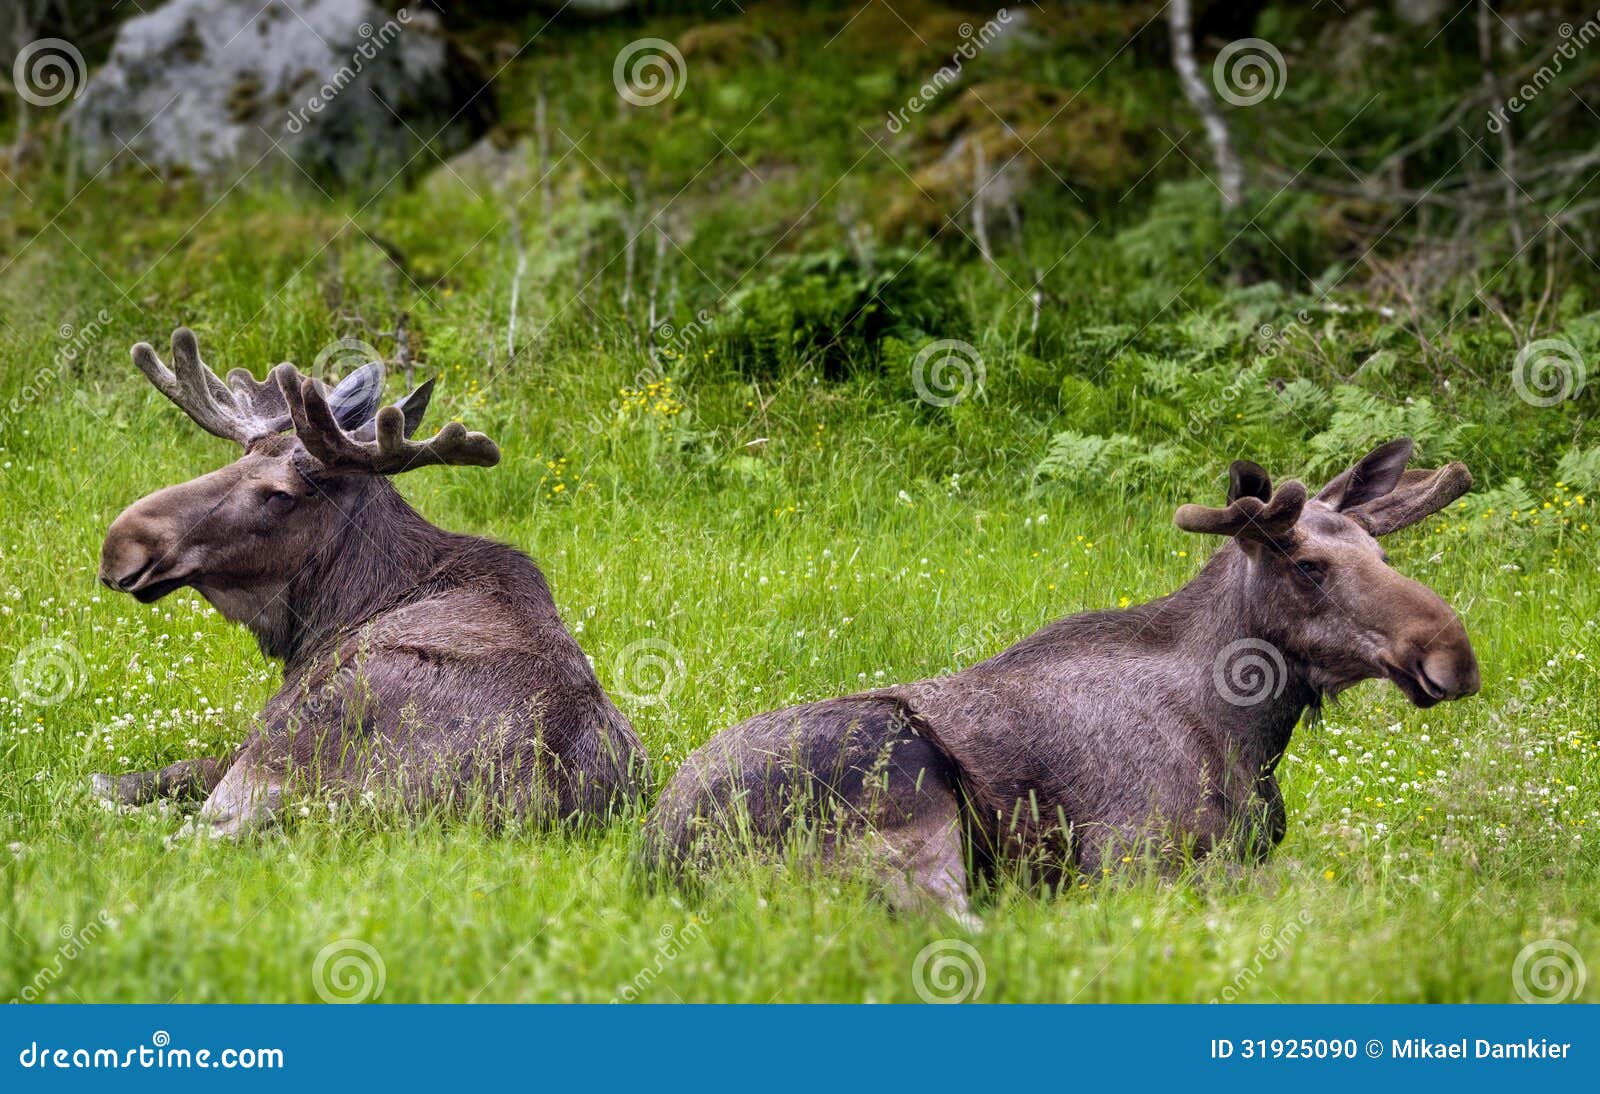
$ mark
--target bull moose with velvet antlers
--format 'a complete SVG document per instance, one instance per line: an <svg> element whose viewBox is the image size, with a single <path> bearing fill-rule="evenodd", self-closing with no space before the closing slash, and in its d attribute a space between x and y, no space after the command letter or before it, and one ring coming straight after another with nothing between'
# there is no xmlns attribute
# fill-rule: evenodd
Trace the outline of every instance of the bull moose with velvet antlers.
<svg viewBox="0 0 1600 1094"><path fill-rule="evenodd" d="M1274 772L1303 713L1361 680L1386 678L1419 708L1471 695L1480 685L1474 652L1460 619L1439 594L1391 569L1378 538L1425 519L1467 492L1472 477L1460 463L1429 471L1404 469L1414 445L1405 438L1380 446L1310 497L1300 481L1273 486L1262 468L1245 460L1232 464L1226 508L1183 505L1175 515L1180 529L1228 539L1196 576L1172 595L1123 610L1089 612L1062 618L980 664L944 677L760 714L714 737L684 761L648 820L651 851L670 865L708 862L721 849L748 840L769 846L801 836L829 857L865 856L897 902L934 902L962 918L968 914L968 868L1021 859L1049 882L1071 869L1091 874L1129 854L1147 854L1168 863L1218 850L1259 858L1284 836L1287 818Z"/></svg>
<svg viewBox="0 0 1600 1094"><path fill-rule="evenodd" d="M102 546L100 580L148 604L183 586L193 588L227 618L251 629L265 654L282 662L284 679L244 746L228 759L183 761L157 771L95 778L96 790L120 803L139 804L158 797L205 798L199 817L216 834L234 834L271 819L294 793L390 793L412 809L480 804L492 820L515 816L547 823L592 819L637 798L646 777L646 753L632 727L606 696L584 654L563 625L543 574L527 556L505 545L436 528L414 511L388 481L392 475L432 465L493 466L500 452L489 438L452 421L426 442L410 440L428 406L432 381L381 410L382 365L369 362L330 390L289 363L277 365L264 383L238 367L223 381L202 361L194 334L181 327L173 334L170 370L147 343L133 347L134 361L150 382L206 431L241 445L244 455L224 468L144 497L115 518Z"/></svg>

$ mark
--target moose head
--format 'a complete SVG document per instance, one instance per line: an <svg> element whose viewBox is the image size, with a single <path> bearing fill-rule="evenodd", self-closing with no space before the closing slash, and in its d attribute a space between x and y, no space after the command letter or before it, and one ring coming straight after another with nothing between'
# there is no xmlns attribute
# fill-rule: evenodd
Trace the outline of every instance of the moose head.
<svg viewBox="0 0 1600 1094"><path fill-rule="evenodd" d="M1331 695L1363 679L1388 678L1419 708L1472 695L1480 686L1478 663L1462 622L1448 604L1432 590L1392 569L1378 538L1409 526L1448 506L1470 488L1473 477L1459 461L1436 470L1405 470L1414 442L1403 437L1378 447L1310 497L1301 482L1290 480L1274 489L1266 471L1248 460L1231 464L1227 507L1181 506L1174 519L1181 530L1230 536L1248 561L1243 586L1244 606L1261 634L1307 667L1309 681L1319 692Z"/></svg>
<svg viewBox="0 0 1600 1094"><path fill-rule="evenodd" d="M225 383L202 361L194 334L181 326L171 335L173 366L169 369L146 342L133 346L132 359L152 384L209 433L239 443L244 455L221 469L150 494L124 510L110 526L101 553L99 577L108 586L150 603L183 586L194 587L226 616L256 628L265 604L282 599L285 590L340 538L367 537L383 552L400 536L385 533L377 517L402 505L385 478L418 467L445 464L493 466L500 453L490 438L451 422L426 442L411 441L431 397L431 380L394 405L379 408L383 373L376 361L362 366L330 390L288 362L274 367L266 381L257 381L246 369L232 369Z"/></svg>

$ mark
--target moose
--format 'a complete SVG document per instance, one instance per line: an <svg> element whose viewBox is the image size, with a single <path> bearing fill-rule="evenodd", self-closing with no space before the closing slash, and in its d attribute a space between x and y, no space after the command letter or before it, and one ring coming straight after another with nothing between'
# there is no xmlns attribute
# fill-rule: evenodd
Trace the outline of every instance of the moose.
<svg viewBox="0 0 1600 1094"><path fill-rule="evenodd" d="M94 778L94 791L120 804L139 805L160 798L200 801L199 827L215 835L235 835L273 820L296 794L384 794L411 810L480 806L492 823L513 817L541 823L585 823L636 800L647 777L645 750L631 725L604 693L581 649L562 623L544 575L528 557L509 546L436 528L409 506L388 478L428 465L493 466L500 458L495 442L452 421L427 441L412 440L432 395L433 380L381 410L383 366L367 362L331 389L285 361L263 382L237 367L222 381L202 360L194 333L181 327L173 333L170 370L146 342L132 347L133 361L154 386L204 430L242 446L243 456L223 468L146 496L122 512L109 527L99 564L100 581L147 604L189 586L223 615L253 632L264 655L282 662L284 679L242 747L229 758L182 761L156 771Z"/></svg>
<svg viewBox="0 0 1600 1094"><path fill-rule="evenodd" d="M1478 663L1461 620L1439 594L1391 569L1378 538L1421 521L1467 492L1473 479L1464 464L1406 471L1413 441L1403 437L1377 448L1310 496L1298 480L1274 486L1263 468L1243 459L1232 464L1225 508L1183 505L1174 518L1179 529L1228 539L1190 582L1166 597L1122 610L1094 611L1061 618L989 659L952 675L759 714L715 736L685 760L647 820L647 847L655 861L673 870L739 844L809 846L833 860L854 853L880 875L892 904L933 905L967 921L969 874L1011 861L1045 884L1112 869L1128 855L1148 856L1164 866L1218 851L1258 860L1285 836L1287 815L1274 773L1303 714L1363 679L1387 678L1418 708L1472 695L1479 687Z"/></svg>

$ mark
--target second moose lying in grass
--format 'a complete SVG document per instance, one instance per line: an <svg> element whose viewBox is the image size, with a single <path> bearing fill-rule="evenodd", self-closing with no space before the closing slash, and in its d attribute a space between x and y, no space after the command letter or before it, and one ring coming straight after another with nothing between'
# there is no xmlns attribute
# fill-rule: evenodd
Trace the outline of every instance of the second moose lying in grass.
<svg viewBox="0 0 1600 1094"><path fill-rule="evenodd" d="M719 847L747 837L773 846L803 831L830 855L865 854L899 900L933 900L959 916L967 913L968 867L1022 859L1051 881L1070 868L1091 874L1127 855L1149 852L1169 861L1218 849L1259 857L1284 836L1286 817L1274 772L1304 711L1362 680L1385 677L1419 708L1470 695L1480 686L1477 663L1462 622L1438 594L1391 569L1377 538L1416 523L1465 494L1472 477L1461 463L1433 471L1406 471L1413 442L1404 438L1378 448L1311 497L1297 480L1273 488L1264 470L1246 460L1233 463L1226 508L1180 507L1175 518L1180 529L1230 538L1194 579L1172 595L1127 610L1090 612L1061 619L988 660L951 676L760 714L718 735L685 761L648 821L652 850L673 863L706 862Z"/></svg>

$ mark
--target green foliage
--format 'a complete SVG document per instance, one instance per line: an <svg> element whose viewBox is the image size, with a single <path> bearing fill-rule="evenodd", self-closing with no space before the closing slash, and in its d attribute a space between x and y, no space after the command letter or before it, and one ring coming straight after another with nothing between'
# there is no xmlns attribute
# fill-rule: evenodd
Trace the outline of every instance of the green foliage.
<svg viewBox="0 0 1600 1094"><path fill-rule="evenodd" d="M954 273L949 265L911 251L889 249L866 257L846 250L832 249L778 260L728 297L725 312L714 328L727 355L745 375L770 377L806 367L834 380L879 367L883 340L892 338L902 342L926 341L929 337L956 337L965 329L965 316L956 297Z"/></svg>
<svg viewBox="0 0 1600 1094"><path fill-rule="evenodd" d="M788 867L711 877L698 893L639 885L636 817L590 839L344 813L311 802L282 835L218 847L177 840L177 815L107 813L85 797L85 777L229 751L279 679L246 636L188 593L143 606L98 587L93 562L107 523L134 498L231 458L132 372L126 347L188 322L220 368L313 360L357 312L378 328L409 310L425 373L441 377L431 424L456 417L502 443L500 467L407 474L398 485L432 521L528 549L548 575L563 616L667 776L714 731L764 709L930 675L982 659L1066 612L1158 598L1191 577L1208 547L1170 527L1175 504L1219 500L1228 460L1245 456L1310 484L1402 432L1418 439L1421 463L1466 459L1478 487L1443 514L1386 542L1397 565L1460 608L1485 670L1482 696L1420 712L1379 682L1355 688L1294 739L1282 765L1290 833L1270 862L1158 880L1120 871L1083 891L1046 896L1002 878L980 894L990 1000L1205 1001L1252 967L1248 999L1510 1000L1510 967L1525 939L1557 937L1600 953L1594 830L1600 823L1594 499L1600 488L1599 386L1557 407L1530 406L1512 388L1512 361L1529 334L1564 338L1600 370L1600 301L1592 263L1551 267L1486 232L1477 261L1431 283L1432 256L1406 250L1451 230L1434 218L1382 240L1378 279L1343 229L1369 215L1361 204L1258 191L1232 215L1190 165L1208 163L1158 31L1106 59L1148 17L1125 5L1047 6L992 65L1019 81L1104 94L1134 134L1168 134L1139 166L1150 174L1093 212L1043 170L1011 219L991 207L992 264L972 244L972 208L935 202L937 234L888 249L867 230L907 180L896 142L861 140L923 75L955 12L898 4L861 6L753 4L754 38L705 29L732 18L727 4L663 5L618 24L552 24L498 83L521 186L444 173L366 202L249 177L227 192L134 170L83 178L43 158L9 165L0 198L0 476L0 683L34 642L63 641L82 657L81 688L47 708L0 689L0 974L4 999L55 958L63 928L109 908L119 922L62 973L51 999L309 1000L312 959L334 937L365 937L388 961L387 1000L606 1000L658 959L661 929L703 914L717 925L652 984L648 999L909 1001L916 956L950 924L885 909L862 880ZM1291 54L1284 99L1227 114L1252 156L1288 135L1341 133L1372 162L1434 127L1482 77L1466 17L1429 53L1417 33L1372 34L1351 64L1315 34L1326 5L1269 5L1260 28ZM610 66L630 40L694 31L685 93L652 109L619 105ZM912 375L919 352L943 338L972 345L986 380L952 406L920 399ZM681 686L659 704L623 696L618 653L643 637L665 640L684 658ZM903 16L937 32L894 51L856 31ZM1258 969L1260 939L1291 920L1307 928L1284 958ZM547 194L532 144L541 92L555 140ZM1430 152L1404 165L1407 178L1452 165ZM64 328L93 332L66 354Z"/></svg>

